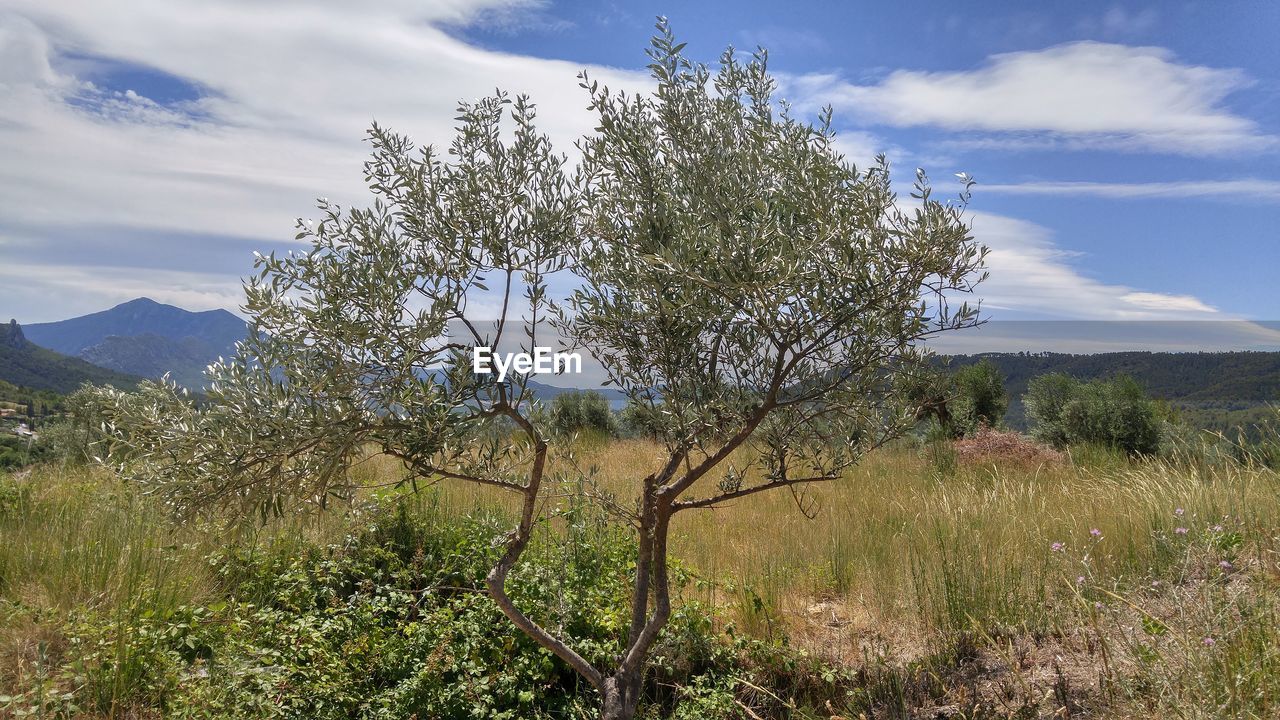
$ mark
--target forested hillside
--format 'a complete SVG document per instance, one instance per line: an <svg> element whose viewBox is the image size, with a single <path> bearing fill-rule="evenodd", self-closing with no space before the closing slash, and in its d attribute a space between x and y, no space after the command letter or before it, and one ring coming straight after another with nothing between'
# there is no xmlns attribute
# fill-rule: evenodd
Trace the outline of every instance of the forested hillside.
<svg viewBox="0 0 1280 720"><path fill-rule="evenodd" d="M72 392L85 382L101 385L110 385L124 389L133 389L143 378L102 368L77 358L69 357L39 346L26 339L22 329L14 320L7 325L0 327L0 381L35 390L46 390L63 394Z"/></svg>
<svg viewBox="0 0 1280 720"><path fill-rule="evenodd" d="M1011 402L1005 421L1014 428L1025 429L1026 421L1021 400L1031 379L1044 374L1059 372L1087 380L1126 374L1136 379L1151 396L1165 400L1178 409L1184 421L1200 427L1219 430L1260 421L1266 417L1268 405L1280 403L1280 353L1266 352L1165 353L1144 352L1123 352L1086 355L1051 353L1001 353L953 356L947 359L953 368L974 364L984 358L995 364L1004 376Z"/></svg>
<svg viewBox="0 0 1280 720"><path fill-rule="evenodd" d="M231 351L225 349L221 352L200 338L190 337L176 340L149 333L133 336L109 336L101 342L82 350L78 357L101 367L149 378L159 378L168 374L171 380L187 388L196 389L203 387L205 367L221 355L230 355Z"/></svg>

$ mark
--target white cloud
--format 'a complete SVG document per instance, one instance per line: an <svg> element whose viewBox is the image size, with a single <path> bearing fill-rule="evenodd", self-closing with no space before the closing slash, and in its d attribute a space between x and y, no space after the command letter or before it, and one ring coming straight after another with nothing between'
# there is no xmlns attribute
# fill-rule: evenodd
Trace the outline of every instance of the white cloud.
<svg viewBox="0 0 1280 720"><path fill-rule="evenodd" d="M422 2L415 0L359 4L342 1L264 3L230 0L216 3L139 0L125 10L105 3L0 0L0 193L0 231L11 237L0 249L1 265L69 261L41 256L39 237L81 231L86 248L94 248L95 234L134 229L156 236L171 233L174 243L207 243L210 237L257 238L275 246L292 242L294 218L309 215L317 195L361 206L369 200L359 171L369 148L362 140L372 119L427 144L451 140L457 100L472 100L499 87L514 93L528 92L539 105L539 124L564 152L572 152L571 141L592 127L586 97L576 78L582 64L510 55L469 46L440 27L480 21L495 12L495 22L508 23L523 16L538 22L539 3L517 0ZM85 79L97 68L94 57L145 67L202 90L199 100L163 105L145 96L145 87L104 89ZM645 74L588 66L593 77L610 86L637 89ZM60 297L31 310L43 314L70 310L70 299ZM238 276L226 275L225 288L238 296ZM252 269L246 253L242 273Z"/></svg>
<svg viewBox="0 0 1280 720"><path fill-rule="evenodd" d="M993 55L981 68L957 72L894 71L876 85L856 85L830 73L798 77L794 86L812 103L827 102L862 119L897 126L932 126L956 130L1031 134L1011 139L1020 142L1065 139L1070 148L1080 145L1202 154L1276 148L1277 138L1262 134L1255 123L1231 112L1222 102L1229 94L1251 83L1242 71L1182 64L1166 49L1084 41L1039 50ZM998 144L1005 139L977 138L978 142Z"/></svg>
<svg viewBox="0 0 1280 720"><path fill-rule="evenodd" d="M359 169L368 147L360 139L373 118L428 143L451 138L455 103L501 87L531 94L540 105L542 125L568 151L569 141L590 126L583 93L576 83L577 64L510 56L469 47L428 22L460 22L480 11L466 3L378 3L373 13L346 3L294 6L189 3L142 0L125 13L99 4L9 2L36 21L3 21L27 45L48 47L50 34L58 48L145 65L207 88L210 94L187 108L203 119L194 122L134 94L105 95L71 77L52 80L39 65L0 99L0 120L21 130L0 132L0 151L9 160L0 171L0 212L11 221L128 224L244 236L288 237L295 216L306 214L316 196L363 199ZM634 82L634 75L593 67L594 74L610 84ZM92 112L69 102L76 95L90 94Z"/></svg>
<svg viewBox="0 0 1280 720"><path fill-rule="evenodd" d="M55 84L58 78L48 61L50 50L46 39L33 24L21 17L0 15L0 90L7 89L17 84L33 83L45 86Z"/></svg>
<svg viewBox="0 0 1280 720"><path fill-rule="evenodd" d="M1216 309L1212 308L1193 296L1187 295L1171 295L1136 291L1127 293L1121 296L1121 300L1136 307L1157 311L1169 311L1181 313L1217 313Z"/></svg>
<svg viewBox="0 0 1280 720"><path fill-rule="evenodd" d="M1166 320L1146 321L1049 320L1045 321L994 321L969 329L944 334L930 341L930 347L943 354L968 354L990 352L1046 351L1072 353L1098 353L1143 350L1154 352L1280 351L1280 329L1251 321L1170 321Z"/></svg>
<svg viewBox="0 0 1280 720"><path fill-rule="evenodd" d="M441 25L475 22L494 9L538 10L538 3L397 1L378 4L226 1L218 3L136 0L127 11L101 2L0 0L0 86L0 276L22 290L23 321L59 319L143 294L192 308L238 305L240 276L252 268L244 237L282 244L291 240L294 217L308 214L318 194L349 204L368 201L359 170L368 148L359 140L372 118L425 142L446 142L452 135L454 103L500 87L531 94L541 107L540 125L563 150L593 122L576 79L579 64L506 54L472 47L440 29ZM1009 218L981 214L974 219L980 238L992 245L992 280L982 289L988 305L1048 316L1099 318L1146 318L1212 314L1212 307L1178 306L1177 294L1157 308L1146 290L1098 283L1079 274L1041 226ZM1236 73L1178 66L1162 51L1087 44L994 59L991 67L952 78L971 85L987 103L1026 85L1024 61L1063 70L1063 55L1100 49L1136 57L1196 88L1208 81L1237 86L1244 81ZM94 56L143 65L204 89L199 100L166 105L124 88L105 90L84 79ZM811 90L829 86L847 103L878 97L892 118L925 100L901 95L903 86L945 91L946 77L898 72L878 86L859 88L811 75L796 81ZM1165 129L1170 132L1254 133L1251 125L1216 108L1218 94L1187 91L1187 109ZM161 259L149 264L105 260L122 237L146 238ZM884 143L868 132L841 133L838 143L851 159L863 165ZM239 273L206 265L213 254L203 247L218 237L245 257ZM590 66L591 75L607 84L635 90L649 85L642 73ZM1041 114L1053 130L1090 133L1088 121ZM1061 91L1082 95L1078 73ZM969 108L959 122L975 123L980 110ZM1004 125L1031 109L1005 111ZM67 53L91 59L60 63ZM187 255L186 267L170 259Z"/></svg>
<svg viewBox="0 0 1280 720"><path fill-rule="evenodd" d="M30 318L18 318L20 322L38 322L63 319L69 315L95 312L141 296L196 311L220 308L235 310L242 304L244 297L240 285L224 275L181 270L151 270L140 272L133 268L72 265L0 265L0 282L7 288L6 295L9 300L26 298L33 306L49 304L72 312L41 312Z"/></svg>
<svg viewBox="0 0 1280 720"><path fill-rule="evenodd" d="M1004 184L982 185L983 192L1023 195L1088 196L1110 198L1209 198L1244 199L1267 201L1280 201L1280 180L1247 179L1132 183L1072 182L1055 182L1051 181Z"/></svg>
<svg viewBox="0 0 1280 720"><path fill-rule="evenodd" d="M904 154L900 149L891 146L881 138L866 131L838 131L833 144L837 151L845 155L846 160L854 164L859 168L869 167L879 153L892 153L895 158Z"/></svg>
<svg viewBox="0 0 1280 720"><path fill-rule="evenodd" d="M987 310L1005 311L998 317L1009 318L1009 311L1025 317L1102 320L1208 320L1226 318L1213 307L1190 295L1161 293L1101 282L1082 274L1071 262L1079 256L1055 245L1050 230L1031 222L998 215L973 213L974 236L990 248L988 259L990 278L979 286L977 293Z"/></svg>

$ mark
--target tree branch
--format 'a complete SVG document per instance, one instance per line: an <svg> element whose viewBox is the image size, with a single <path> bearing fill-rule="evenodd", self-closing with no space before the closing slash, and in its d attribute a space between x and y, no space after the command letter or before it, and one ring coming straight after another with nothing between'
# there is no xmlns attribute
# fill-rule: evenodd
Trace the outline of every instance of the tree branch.
<svg viewBox="0 0 1280 720"><path fill-rule="evenodd" d="M528 485L523 488L524 497L519 525L508 535L507 549L486 577L486 585L497 606L515 625L542 646L561 658L599 691L603 691L605 681L602 673L561 640L539 625L517 607L506 592L505 585L508 576L530 541L536 518L540 486L543 478L548 447L531 424L507 405L508 413L534 442L535 455Z"/></svg>
<svg viewBox="0 0 1280 720"><path fill-rule="evenodd" d="M712 508L720 503L744 497L768 490L813 482L820 482L838 479L839 475L821 475L801 478L786 478L772 481L759 485L698 500L676 502L673 506L673 511L701 508Z"/></svg>

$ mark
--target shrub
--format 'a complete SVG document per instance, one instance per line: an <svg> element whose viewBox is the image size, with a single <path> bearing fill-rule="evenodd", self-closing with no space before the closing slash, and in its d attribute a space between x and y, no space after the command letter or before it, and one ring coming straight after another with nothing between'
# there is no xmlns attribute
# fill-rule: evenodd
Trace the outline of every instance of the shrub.
<svg viewBox="0 0 1280 720"><path fill-rule="evenodd" d="M549 416L550 429L554 434L563 436L575 433L586 433L610 437L618 435L618 423L611 410L608 401L601 393L594 391L567 392L555 396L550 405Z"/></svg>
<svg viewBox="0 0 1280 720"><path fill-rule="evenodd" d="M1163 422L1156 403L1147 397L1138 383L1128 376L1118 376L1112 379L1083 382L1062 374L1048 374L1031 380L1024 402L1035 438L1059 448L1069 445L1096 444L1121 450L1130 455L1152 455L1159 452Z"/></svg>
<svg viewBox="0 0 1280 720"><path fill-rule="evenodd" d="M983 427L994 428L999 425L1008 407L1008 396L1003 385L1003 377L996 365L986 358L975 364L961 368L953 375L954 393L952 419L958 434L971 435Z"/></svg>
<svg viewBox="0 0 1280 720"><path fill-rule="evenodd" d="M963 367L950 374L944 369L927 368L912 373L903 378L902 388L905 396L915 409L917 420L934 423L950 438L972 435L983 427L995 428L999 426L1008 407L1008 398L1001 373L996 365L986 358L975 364Z"/></svg>
<svg viewBox="0 0 1280 720"><path fill-rule="evenodd" d="M442 513L428 495L375 503L356 511L357 524L342 542L322 546L285 531L262 542L234 543L211 554L205 565L218 580L219 591L206 605L161 606L143 588L119 607L86 605L69 614L58 630L67 638L66 651L50 661L48 686L0 687L0 711L35 708L74 717L66 708L84 708L115 716L194 718L224 717L393 718L432 717L507 718L583 717L594 702L590 690L565 663L507 625L508 621L482 592L502 521L493 512L460 519ZM535 609L536 618L559 628L595 662L617 653L629 619L620 613L631 563L626 538L577 504L567 509L564 531L537 538L528 560L511 578L512 594ZM0 482L0 514L10 505L11 483Z"/></svg>
<svg viewBox="0 0 1280 720"><path fill-rule="evenodd" d="M34 441L27 438L0 434L0 470L15 470L42 461L51 457L49 445L43 439Z"/></svg>
<svg viewBox="0 0 1280 720"><path fill-rule="evenodd" d="M662 438L663 428L663 419L661 415L661 403L651 406L630 399L620 413L620 431L628 437L652 439L656 440Z"/></svg>

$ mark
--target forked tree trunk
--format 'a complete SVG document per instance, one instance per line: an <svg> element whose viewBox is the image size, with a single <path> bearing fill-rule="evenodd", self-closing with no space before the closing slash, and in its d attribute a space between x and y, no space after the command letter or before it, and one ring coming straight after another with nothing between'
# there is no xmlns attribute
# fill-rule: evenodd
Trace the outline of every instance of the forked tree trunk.
<svg viewBox="0 0 1280 720"><path fill-rule="evenodd" d="M750 435L776 399L776 390L768 395L768 401L728 443L677 480L673 479L686 456L684 451L672 453L662 470L645 478L640 502L636 575L633 587L631 627L615 671L607 676L553 634L539 625L517 608L506 592L506 580L532 537L548 446L529 422L508 406L506 414L527 433L536 448L528 484L519 489L523 496L520 521L508 537L506 550L485 579L489 593L503 613L524 633L566 662L600 692L600 720L633 720L641 698L645 665L649 652L671 615L670 590L667 557L670 522L677 508L676 499L696 481L723 460ZM752 489L712 497L693 503L685 503L682 507L709 507L720 499L756 491Z"/></svg>
<svg viewBox="0 0 1280 720"><path fill-rule="evenodd" d="M641 693L642 670L637 669L626 676L621 671L617 674L606 679L601 693L602 697L600 720L632 720L636 714Z"/></svg>

